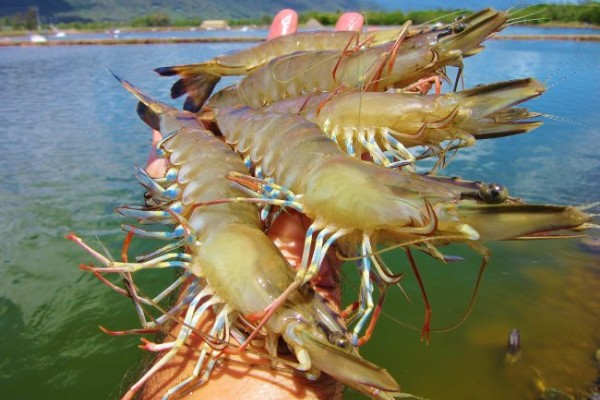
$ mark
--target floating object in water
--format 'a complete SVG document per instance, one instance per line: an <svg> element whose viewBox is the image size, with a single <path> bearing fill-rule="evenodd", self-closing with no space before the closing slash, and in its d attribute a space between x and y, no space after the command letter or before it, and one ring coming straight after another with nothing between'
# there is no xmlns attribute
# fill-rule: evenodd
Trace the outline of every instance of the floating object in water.
<svg viewBox="0 0 600 400"><path fill-rule="evenodd" d="M517 329L512 329L509 334L508 340L507 349L505 360L507 365L513 365L519 361L521 353L521 340L520 331Z"/></svg>
<svg viewBox="0 0 600 400"><path fill-rule="evenodd" d="M600 236L586 236L581 238L579 242L579 246L583 249L589 252L600 253Z"/></svg>
<svg viewBox="0 0 600 400"><path fill-rule="evenodd" d="M521 340L520 331L517 329L512 329L509 335L508 346L508 352L513 355L521 351Z"/></svg>

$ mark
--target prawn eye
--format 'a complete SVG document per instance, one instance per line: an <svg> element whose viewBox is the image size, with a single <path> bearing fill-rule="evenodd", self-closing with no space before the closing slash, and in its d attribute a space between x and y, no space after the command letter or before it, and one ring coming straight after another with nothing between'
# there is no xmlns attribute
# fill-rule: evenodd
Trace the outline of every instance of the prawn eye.
<svg viewBox="0 0 600 400"><path fill-rule="evenodd" d="M464 15L461 15L457 16L454 20L454 21L458 21L464 19L465 17Z"/></svg>
<svg viewBox="0 0 600 400"><path fill-rule="evenodd" d="M499 184L491 183L486 185L482 185L479 190L479 197L487 203L492 204L496 204L502 202L508 198L508 189L504 186Z"/></svg>
<svg viewBox="0 0 600 400"><path fill-rule="evenodd" d="M456 25L453 30L454 33L458 33L462 32L466 29L466 25L462 23L457 25Z"/></svg>
<svg viewBox="0 0 600 400"><path fill-rule="evenodd" d="M329 343L333 345L347 350L350 346L350 342L344 333L338 331L334 331L328 328L322 321L317 324L317 328L326 336Z"/></svg>
<svg viewBox="0 0 600 400"><path fill-rule="evenodd" d="M350 342L347 337L343 334L339 332L331 332L328 336L328 341L332 344L336 346L345 349L349 348Z"/></svg>
<svg viewBox="0 0 600 400"><path fill-rule="evenodd" d="M447 27L443 29L437 34L437 38L439 39L445 36L452 34L452 29L449 27Z"/></svg>

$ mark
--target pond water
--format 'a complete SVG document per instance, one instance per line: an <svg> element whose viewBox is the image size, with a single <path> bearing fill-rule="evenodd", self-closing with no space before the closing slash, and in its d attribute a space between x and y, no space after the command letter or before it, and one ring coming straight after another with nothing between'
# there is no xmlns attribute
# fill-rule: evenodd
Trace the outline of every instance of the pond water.
<svg viewBox="0 0 600 400"><path fill-rule="evenodd" d="M120 87L108 69L137 84L140 88L166 102L171 81L154 75L153 67L200 61L250 44L185 44L177 45L0 48L0 91L2 98L0 157L0 229L3 239L0 254L0 393L2 398L116 399L128 374L135 373L142 358L138 337L108 337L97 329L99 324L115 330L136 327L137 321L131 304L76 267L90 258L63 237L72 230L93 241L95 236L115 254L123 237L119 228L122 219L113 213L115 206L138 203L142 192L133 177L133 165L145 163L150 141L148 130L135 114L135 100ZM464 324L450 332L433 332L428 345L420 341L420 332L405 325L421 326L424 307L402 252L385 254L395 271L407 270L404 286L413 302L408 305L398 290L392 290L373 338L362 350L365 357L386 367L407 392L433 399L536 399L539 383L574 394L588 392L599 373L593 357L600 344L600 253L586 249L580 240L506 242L489 244L494 256L485 274L473 312ZM581 205L600 200L600 119L597 106L600 47L597 43L500 41L488 43L486 51L466 61L465 86L533 75L548 84L548 92L529 106L547 115L544 125L533 133L480 143L457 154L445 173L473 180L495 181L507 185L513 194L532 202ZM464 256L467 261L445 265L422 258L418 259L433 308L433 329L445 328L460 318L472 290L480 260L478 254L460 246L444 249L446 253ZM511 367L504 363L508 332L515 327L521 331L523 350L520 361ZM144 274L140 278L146 287L160 289L162 274ZM349 392L348 399L361 397Z"/></svg>
<svg viewBox="0 0 600 400"><path fill-rule="evenodd" d="M211 38L266 38L268 31L265 29L243 29L221 30L200 30L193 28L188 29L168 30L131 31L123 30L117 33L106 31L107 32L86 33L82 32L63 35L49 34L46 38L51 42L55 41L84 40L129 39L188 39ZM596 29L583 27L573 28L557 28L515 25L508 27L499 34L502 35L586 35L599 34L600 30ZM0 35L1 40L16 42L27 42L31 39L27 36L3 37Z"/></svg>

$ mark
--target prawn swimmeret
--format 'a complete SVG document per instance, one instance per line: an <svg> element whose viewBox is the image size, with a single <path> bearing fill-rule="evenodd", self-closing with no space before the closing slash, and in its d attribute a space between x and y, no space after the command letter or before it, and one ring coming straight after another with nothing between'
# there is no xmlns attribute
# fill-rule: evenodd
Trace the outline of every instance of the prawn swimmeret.
<svg viewBox="0 0 600 400"><path fill-rule="evenodd" d="M156 148L170 162L171 168L163 180L154 180L139 169L139 181L150 191L152 201L160 207L121 207L119 211L144 223L175 225L175 230L168 232L154 232L131 226L124 228L141 236L177 240L171 244L136 263L112 262L89 247L75 236L70 237L103 263L105 267L93 268L96 273L127 273L154 268L179 267L196 277L185 296L188 307L181 332L175 341L158 345L147 344L145 348L169 350L129 391L124 398L131 398L149 378L178 352L192 333L192 329L205 311L211 307L217 315L209 334L223 341L229 340L229 330L237 327L241 316L259 313L271 304L293 281L293 271L269 238L260 229L258 211L254 204L224 204L208 207L196 207L205 200L239 195L226 177L229 173L247 173L246 168L240 158L224 143L202 127L192 114L181 112L152 100L123 80L123 85L140 99L146 111L159 117L161 133L167 136ZM266 347L273 357L277 355L277 338L281 335L297 357L296 369L314 374L323 371L345 384L376 398L390 399L401 391L398 384L385 370L360 358L339 319L310 287L306 286L292 293L266 323ZM171 389L165 397L208 379L220 353L207 344L203 346L193 375ZM238 351L244 350L257 331L248 336Z"/></svg>

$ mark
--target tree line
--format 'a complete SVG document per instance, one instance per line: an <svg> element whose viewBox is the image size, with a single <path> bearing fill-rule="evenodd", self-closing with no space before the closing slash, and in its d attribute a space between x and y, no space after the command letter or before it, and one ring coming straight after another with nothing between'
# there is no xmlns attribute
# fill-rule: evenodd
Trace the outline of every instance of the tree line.
<svg viewBox="0 0 600 400"><path fill-rule="evenodd" d="M511 18L522 18L523 22L529 24L560 23L570 23L575 22L592 25L600 25L600 2L587 0L576 4L540 4L527 7L517 13L511 14ZM366 21L369 25L399 25L410 19L415 24L421 24L435 21L450 22L459 15L469 15L472 11L440 9L435 10L423 10L404 12L399 10L386 12L374 11L367 11L363 13ZM300 22L306 22L310 17L327 26L335 24L340 13L307 12L300 15Z"/></svg>

